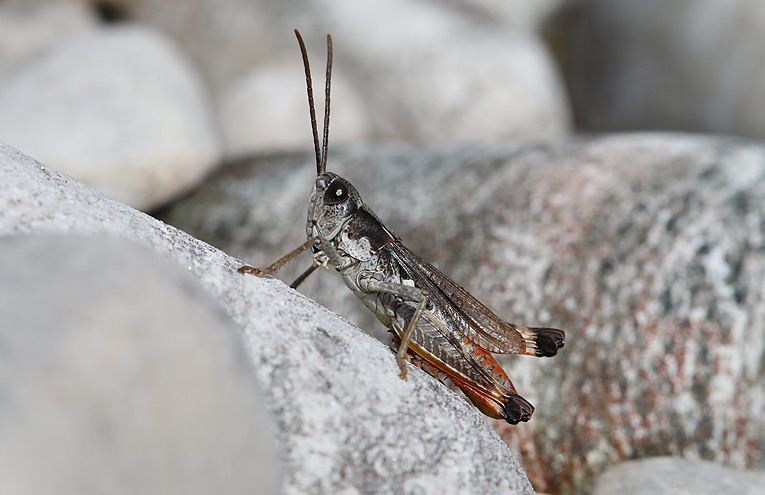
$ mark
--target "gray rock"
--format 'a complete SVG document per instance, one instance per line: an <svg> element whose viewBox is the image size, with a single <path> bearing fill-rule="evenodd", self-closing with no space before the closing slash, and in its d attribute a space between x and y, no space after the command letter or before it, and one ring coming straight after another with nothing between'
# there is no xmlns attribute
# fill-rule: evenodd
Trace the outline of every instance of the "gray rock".
<svg viewBox="0 0 765 495"><path fill-rule="evenodd" d="M761 62L765 54L762 34L765 23L765 4L757 0L735 0L722 3L712 0L641 1L621 0L572 2L573 7L564 11L553 28L556 50L562 57L577 122L584 129L598 131L664 129L734 134L758 138L765 137L765 111L762 80L765 76L765 68Z"/></svg>
<svg viewBox="0 0 765 495"><path fill-rule="evenodd" d="M137 26L93 30L67 38L20 66L0 83L0 142L12 145L60 170L70 174L113 197L139 208L151 208L184 191L217 163L220 153L217 134L203 88L195 73L182 56L163 36Z"/></svg>
<svg viewBox="0 0 765 495"><path fill-rule="evenodd" d="M169 260L145 248L118 238L53 235L36 236L20 235L0 237L0 397L0 493L48 493L71 494L98 493L241 493L273 494L280 492L276 459L272 443L273 425L265 413L264 400L236 329L194 279Z"/></svg>
<svg viewBox="0 0 765 495"><path fill-rule="evenodd" d="M406 381L400 380L392 351L343 320L275 280L241 276L235 272L242 263L166 224L111 200L64 175L47 168L7 146L0 146L0 217L0 233L63 232L111 234L139 241L175 261L196 277L223 306L240 331L267 400L266 406L277 424L276 441L287 493L498 493L529 494L534 492L513 454L473 407L420 370L412 368Z"/></svg>
<svg viewBox="0 0 765 495"><path fill-rule="evenodd" d="M616 461L651 455L675 455L708 459L739 468L763 468L765 381L765 303L761 286L765 273L765 147L735 140L668 134L640 134L570 141L556 145L520 144L478 148L456 146L425 149L385 148L330 151L328 169L349 178L373 210L417 253L433 262L508 321L558 327L567 331L566 347L552 360L521 356L500 359L520 393L538 407L530 424L512 427L496 423L538 490L554 493L585 493L605 468ZM304 241L305 212L315 172L311 156L273 156L229 167L164 216L166 220L257 266L265 266ZM385 332L334 273L313 275L300 290L370 331ZM288 282L311 263L308 254L278 276Z"/></svg>
<svg viewBox="0 0 765 495"><path fill-rule="evenodd" d="M726 468L712 462L694 461L668 457L660 457L622 463L606 471L599 479L592 495L714 495L720 494L761 495L765 486L765 472L743 471Z"/></svg>

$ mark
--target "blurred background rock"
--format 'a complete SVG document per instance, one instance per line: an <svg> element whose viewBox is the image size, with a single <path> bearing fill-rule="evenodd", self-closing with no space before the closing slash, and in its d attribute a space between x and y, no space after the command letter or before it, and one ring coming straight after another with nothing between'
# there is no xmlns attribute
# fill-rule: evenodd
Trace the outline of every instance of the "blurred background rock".
<svg viewBox="0 0 765 495"><path fill-rule="evenodd" d="M0 140L141 209L152 209L186 191L224 160L252 154L310 148L302 72L292 28L301 29L307 41L317 81L322 81L325 32L335 37L332 144L402 141L410 143L488 143L511 139L554 140L573 132L640 130L682 130L762 138L765 133L765 111L761 110L765 71L761 63L765 5L752 0L715 1L541 0L364 1L134 0L4 0L0 10Z"/></svg>
<svg viewBox="0 0 765 495"><path fill-rule="evenodd" d="M113 0L10 0L0 4L0 140L135 207L149 210L187 190L224 159L265 152L311 149L302 66L292 29L298 27L305 37L314 66L317 94L322 92L326 32L335 38L335 62L333 78L332 145L382 141L487 143L511 138L553 139L570 132L570 114L563 84L548 49L537 34L537 25L558 2L515 2L469 1L440 4L424 1L331 2Z"/></svg>
<svg viewBox="0 0 765 495"><path fill-rule="evenodd" d="M643 0L638 2L627 0L570 1L548 20L545 30L552 47L559 59L569 92L577 130L588 131L672 130L737 135L760 139L765 137L765 67L761 62L765 56L765 3L754 0L734 0L723 2L712 0Z"/></svg>

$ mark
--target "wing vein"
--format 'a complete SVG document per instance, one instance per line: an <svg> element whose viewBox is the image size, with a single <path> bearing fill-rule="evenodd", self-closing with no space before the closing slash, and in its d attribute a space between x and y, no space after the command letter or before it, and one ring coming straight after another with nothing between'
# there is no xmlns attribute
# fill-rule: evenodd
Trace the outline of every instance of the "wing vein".
<svg viewBox="0 0 765 495"><path fill-rule="evenodd" d="M523 354L526 349L525 341L516 326L501 319L468 292L429 263L412 252L400 242L395 242L390 246L399 263L403 265L413 278L415 285L431 292L431 297L442 306L442 310L452 319L468 340L489 352L501 354ZM459 326L460 319L464 324Z"/></svg>

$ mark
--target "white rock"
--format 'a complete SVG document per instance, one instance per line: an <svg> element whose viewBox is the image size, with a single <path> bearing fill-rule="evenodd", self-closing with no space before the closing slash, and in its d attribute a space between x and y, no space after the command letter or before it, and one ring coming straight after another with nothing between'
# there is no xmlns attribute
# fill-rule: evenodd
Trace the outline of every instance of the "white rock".
<svg viewBox="0 0 765 495"><path fill-rule="evenodd" d="M177 50L161 36L148 30L133 26L98 30L63 40L42 55L22 67L0 84L0 141L14 146L60 170L72 175L111 196L139 208L150 208L181 192L194 183L219 160L220 147L203 89L194 72Z"/></svg>
<svg viewBox="0 0 765 495"><path fill-rule="evenodd" d="M111 200L68 177L46 168L6 145L0 148L0 234L31 232L70 232L112 234L140 241L174 260L194 275L223 306L243 334L250 357L267 399L267 407L277 423L276 439L287 493L490 493L533 493L532 487L509 449L474 407L419 370L411 368L406 381L400 381L393 353L378 341L274 279L261 279L236 273L240 262L172 227Z"/></svg>
<svg viewBox="0 0 765 495"><path fill-rule="evenodd" d="M601 476L592 495L715 495L719 494L752 495L761 495L765 486L765 473L758 471L745 471L726 468L716 463L701 461L693 461L670 457L658 457L622 463L610 469Z"/></svg>
<svg viewBox="0 0 765 495"><path fill-rule="evenodd" d="M174 263L144 247L115 237L48 235L0 236L0 343L0 394L3 398L0 419L0 493L55 493L65 495L89 493L206 493L279 494L278 470L272 443L273 424L265 414L264 399L241 345L240 334L199 284Z"/></svg>
<svg viewBox="0 0 765 495"><path fill-rule="evenodd" d="M228 122L229 106L240 100L226 94L252 70L270 74L274 67L296 66L299 74L301 65L292 29L301 28L311 54L317 97L321 99L324 62L324 35L329 32L335 39L335 73L343 74L364 106L365 126L354 134L339 126L330 135L349 141L368 134L370 139L448 142L456 141L489 142L510 138L554 138L569 133L570 115L564 88L547 49L536 34L537 21L555 0L544 0L544 6L530 6L527 0L515 0L506 8L490 2L480 6L403 0L281 2L224 0L214 3L192 0L174 9L167 9L164 1L150 0L126 7L130 16L169 32L198 61L223 104L224 128L247 136L247 121L237 117ZM286 124L281 123L292 111L272 118L272 112L255 110L249 118L260 119L251 132L267 134L262 128L284 126L288 136L301 135L306 126L305 111ZM262 105L281 104L281 88L303 83L303 75L289 76L285 70L284 79L257 93L263 95L251 100ZM339 116L344 105L356 105L356 98L349 102L338 85L332 105ZM306 103L303 92L296 102L285 103L289 108ZM311 149L310 133L301 148ZM279 95L268 104L269 95ZM243 149L233 145L233 154ZM281 136L274 147L282 147Z"/></svg>
<svg viewBox="0 0 765 495"><path fill-rule="evenodd" d="M185 53L189 54L214 90L224 87L247 72L255 65L272 57L274 53L288 44L292 36L291 30L297 26L282 17L292 8L303 10L307 8L306 1L293 5L263 0L149 0L112 2L128 19L150 26L173 38Z"/></svg>
<svg viewBox="0 0 765 495"><path fill-rule="evenodd" d="M460 0L456 2L476 16L489 17L496 20L497 16L504 22L516 29L531 32L539 30L546 17L562 5L572 0Z"/></svg>
<svg viewBox="0 0 765 495"><path fill-rule="evenodd" d="M260 65L221 92L218 103L219 119L226 154L231 157L266 151L287 151L311 146L312 141L304 74L296 43L294 55L284 62ZM364 104L340 72L334 70L332 80L332 104L330 134L333 145L356 142L368 138L368 117L364 112ZM323 117L323 71L318 71L315 90L319 128Z"/></svg>
<svg viewBox="0 0 765 495"><path fill-rule="evenodd" d="M363 101L369 104L373 137L424 142L493 142L510 138L550 138L563 136L569 131L569 114L563 87L551 58L542 44L534 35L499 24L493 28L465 16L461 11L433 3L396 0L362 2L340 1L316 2L316 15L324 21L322 27L333 34L337 64L346 64L353 69L354 81ZM315 46L319 30L311 24L310 44Z"/></svg>
<svg viewBox="0 0 765 495"><path fill-rule="evenodd" d="M549 139L566 135L569 129L569 114L563 88L551 58L539 40L524 33L479 28L462 16L433 4L412 5L395 2L332 2L327 8L338 52L336 60L343 60L341 50L348 50L349 63L354 67L357 87L364 88L362 99L370 104L374 137L424 142L467 142L488 143L513 138ZM392 23L397 25L394 31L387 27Z"/></svg>
<svg viewBox="0 0 765 495"><path fill-rule="evenodd" d="M83 3L63 2L32 2L27 1L23 3L0 3L0 79L8 74L15 66L64 37L91 29L96 26L93 17Z"/></svg>

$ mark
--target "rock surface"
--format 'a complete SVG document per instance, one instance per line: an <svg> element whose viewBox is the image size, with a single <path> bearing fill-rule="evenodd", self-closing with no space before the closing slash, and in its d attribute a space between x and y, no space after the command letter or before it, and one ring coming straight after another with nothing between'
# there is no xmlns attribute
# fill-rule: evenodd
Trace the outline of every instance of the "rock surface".
<svg viewBox="0 0 765 495"><path fill-rule="evenodd" d="M205 493L279 494L278 468L272 443L273 425L265 413L264 400L236 329L195 280L167 258L119 238L54 235L0 236L0 397L0 493L49 493L68 494L99 493Z"/></svg>
<svg viewBox="0 0 765 495"><path fill-rule="evenodd" d="M553 25L556 52L561 56L578 125L587 130L604 131L646 129L668 129L742 135L757 138L765 137L765 103L763 84L765 68L760 62L765 55L762 33L765 26L765 4L758 0L734 0L723 3L712 0L677 0L670 3L659 0L635 1L627 0L598 0L572 3Z"/></svg>
<svg viewBox="0 0 765 495"><path fill-rule="evenodd" d="M725 468L712 462L694 461L668 457L661 457L623 463L611 468L602 475L595 487L592 495L716 495L720 494L757 495L761 494L765 485L765 472L743 471Z"/></svg>
<svg viewBox="0 0 765 495"><path fill-rule="evenodd" d="M393 354L386 347L276 280L237 275L240 262L180 231L114 201L64 175L46 168L8 146L0 146L0 234L59 232L108 234L133 239L167 256L197 278L222 305L241 333L277 428L275 437L286 493L495 493L530 494L534 491L509 449L472 406L418 369L411 368L406 382L399 379Z"/></svg>
<svg viewBox="0 0 765 495"><path fill-rule="evenodd" d="M453 3L463 10L470 11L474 16L485 18L500 19L515 28L531 32L536 32L548 17L563 5L572 1L570 0L459 0Z"/></svg>
<svg viewBox="0 0 765 495"><path fill-rule="evenodd" d="M197 75L182 55L164 37L145 28L123 27L92 29L66 37L14 69L0 83L0 140L79 179L117 199L142 209L154 207L185 190L197 181L219 160L220 147L207 97Z"/></svg>
<svg viewBox="0 0 765 495"><path fill-rule="evenodd" d="M330 152L328 169L349 178L373 210L417 253L431 261L509 321L562 328L567 332L566 346L554 359L542 360L524 356L501 358L519 392L538 407L531 422L514 428L496 423L538 490L553 493L587 493L598 474L617 461L652 455L675 455L712 460L734 467L764 468L765 340L765 148L748 142L671 134L615 136L550 145L514 144L486 148L358 149ZM273 156L224 169L199 191L165 213L164 219L257 266L265 266L303 242L307 202L315 174L311 156ZM312 275L300 290L367 329L383 333L383 328L332 272ZM307 255L278 275L288 283L311 262Z"/></svg>

